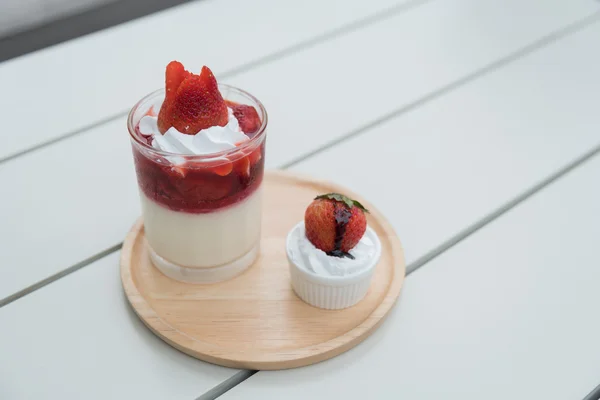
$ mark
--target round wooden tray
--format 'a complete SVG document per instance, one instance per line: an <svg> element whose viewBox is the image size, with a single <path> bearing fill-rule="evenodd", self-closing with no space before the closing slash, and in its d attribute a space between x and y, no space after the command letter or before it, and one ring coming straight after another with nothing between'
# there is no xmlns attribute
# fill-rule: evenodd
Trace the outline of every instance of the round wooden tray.
<svg viewBox="0 0 600 400"><path fill-rule="evenodd" d="M225 282L203 285L181 283L167 277L152 265L147 252L142 219L136 223L125 239L121 257L121 278L126 295L135 312L154 333L174 347L198 359L228 367L270 370L291 368L313 364L336 356L360 343L381 323L399 296L405 273L404 257L400 242L387 220L361 197L335 185L281 172L266 172L264 180L263 221L261 247L261 254L253 266L237 277ZM305 303L296 296L291 287L285 248L286 234L297 222L303 219L304 211L316 195L329 192L341 192L361 201L371 212L367 216L369 226L375 230L382 243L382 254L366 297L356 305L347 309L334 311L318 309Z"/></svg>

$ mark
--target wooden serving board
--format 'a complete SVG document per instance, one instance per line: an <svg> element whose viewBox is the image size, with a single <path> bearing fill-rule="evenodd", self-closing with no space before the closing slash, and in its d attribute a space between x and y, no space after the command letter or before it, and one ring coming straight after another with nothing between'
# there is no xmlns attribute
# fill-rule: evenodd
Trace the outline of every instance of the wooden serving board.
<svg viewBox="0 0 600 400"><path fill-rule="evenodd" d="M153 266L148 255L142 219L137 222L127 236L123 246L121 258L121 279L128 300L139 317L159 337L174 347L198 359L228 367L269 370L293 368L313 364L336 356L360 343L381 323L398 298L405 275L405 263L400 241L386 219L370 204L361 197L335 185L281 172L265 173L263 185L264 192L261 254L253 266L237 277L225 282L202 285L181 283L165 276ZM355 306L342 310L322 310L306 304L296 296L291 287L285 244L286 234L298 222L303 219L304 211L316 195L329 192L338 192L346 194L362 202L371 212L367 216L369 226L375 230L382 243L382 254L366 297Z"/></svg>

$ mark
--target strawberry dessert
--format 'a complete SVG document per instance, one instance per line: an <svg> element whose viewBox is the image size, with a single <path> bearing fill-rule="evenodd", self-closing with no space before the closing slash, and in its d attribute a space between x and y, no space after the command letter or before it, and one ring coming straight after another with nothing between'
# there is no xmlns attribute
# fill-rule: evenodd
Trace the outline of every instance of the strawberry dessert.
<svg viewBox="0 0 600 400"><path fill-rule="evenodd" d="M368 227L366 215L368 211L359 202L339 193L329 193L316 197L306 210L304 219L291 230L287 237L286 246L293 288L300 298L313 306L329 309L339 309L354 305L366 295L374 269L380 257L381 245L376 233Z"/></svg>
<svg viewBox="0 0 600 400"><path fill-rule="evenodd" d="M240 273L252 264L258 255L261 227L261 186L264 168L267 115L261 103L251 95L239 89L218 83L209 68L204 66L199 74L187 71L181 63L173 60L166 68L165 89L152 93L136 104L129 114L128 122L141 201L145 233L152 262L166 275L177 280L195 283L210 283L230 278Z"/></svg>

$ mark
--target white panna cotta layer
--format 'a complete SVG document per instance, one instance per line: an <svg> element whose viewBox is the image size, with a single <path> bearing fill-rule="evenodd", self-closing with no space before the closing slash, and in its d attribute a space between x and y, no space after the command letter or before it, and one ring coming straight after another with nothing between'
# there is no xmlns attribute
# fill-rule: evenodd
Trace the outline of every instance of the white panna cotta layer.
<svg viewBox="0 0 600 400"><path fill-rule="evenodd" d="M261 232L262 196L261 187L241 202L207 213L190 213L171 210L153 201L140 191L141 202L144 219L145 235L151 250L151 258L156 267L171 278L186 282L203 283L215 282L231 278L240 273L251 265L257 256Z"/></svg>

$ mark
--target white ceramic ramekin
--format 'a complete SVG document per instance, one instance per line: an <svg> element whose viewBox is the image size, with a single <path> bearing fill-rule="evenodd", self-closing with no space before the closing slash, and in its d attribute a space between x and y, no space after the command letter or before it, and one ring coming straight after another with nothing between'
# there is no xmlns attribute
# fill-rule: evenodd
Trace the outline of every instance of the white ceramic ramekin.
<svg viewBox="0 0 600 400"><path fill-rule="evenodd" d="M346 276L320 276L297 264L290 255L290 247L289 243L292 238L292 233L303 222L301 222L289 232L286 241L286 252L289 264L292 286L296 294L305 302L318 308L334 310L347 308L356 304L363 299L368 291L375 268L381 256L381 243L374 231L372 236L375 240L376 252L368 266L357 273ZM368 226L366 230L372 230Z"/></svg>

